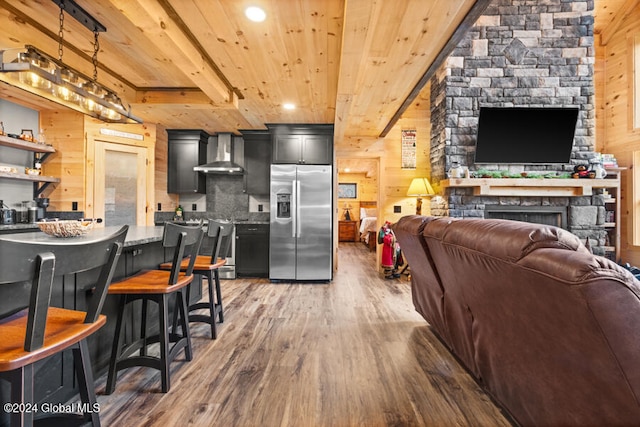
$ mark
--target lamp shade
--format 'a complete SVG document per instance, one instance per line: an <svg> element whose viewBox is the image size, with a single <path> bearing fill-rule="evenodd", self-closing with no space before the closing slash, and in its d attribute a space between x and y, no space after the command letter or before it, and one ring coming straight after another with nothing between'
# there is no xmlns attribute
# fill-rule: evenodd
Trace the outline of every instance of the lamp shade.
<svg viewBox="0 0 640 427"><path fill-rule="evenodd" d="M427 178L414 178L411 183L407 192L407 196L421 196L434 195L435 193Z"/></svg>

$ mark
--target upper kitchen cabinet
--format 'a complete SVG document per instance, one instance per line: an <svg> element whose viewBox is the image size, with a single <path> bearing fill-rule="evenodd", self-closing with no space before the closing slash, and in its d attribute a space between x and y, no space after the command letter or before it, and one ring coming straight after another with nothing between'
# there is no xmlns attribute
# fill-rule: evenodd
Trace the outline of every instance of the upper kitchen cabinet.
<svg viewBox="0 0 640 427"><path fill-rule="evenodd" d="M241 130L244 141L245 165L245 192L249 194L262 195L270 194L270 169L271 147L271 136L268 130Z"/></svg>
<svg viewBox="0 0 640 427"><path fill-rule="evenodd" d="M193 170L195 166L201 165L207 163L207 146L209 135L205 132L201 130L167 130L168 136L168 193L206 193L206 176Z"/></svg>
<svg viewBox="0 0 640 427"><path fill-rule="evenodd" d="M276 164L280 163L293 164L332 164L333 160L333 125L295 125L280 124L276 125L267 125L271 132L272 136L272 163Z"/></svg>

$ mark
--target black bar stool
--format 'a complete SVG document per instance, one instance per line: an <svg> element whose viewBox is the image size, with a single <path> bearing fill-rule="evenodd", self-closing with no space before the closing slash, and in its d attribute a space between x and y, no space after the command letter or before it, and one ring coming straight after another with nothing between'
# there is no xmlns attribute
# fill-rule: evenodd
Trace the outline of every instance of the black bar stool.
<svg viewBox="0 0 640 427"><path fill-rule="evenodd" d="M0 285L25 282L31 285L29 307L0 320L0 377L11 383L11 399L14 404L34 404L34 363L67 349L72 349L76 376L78 383L81 400L88 411L82 414L52 414L51 425L78 425L89 422L94 426L100 426L99 413L92 410L97 403L92 370L86 339L106 323L106 317L100 314L129 226L124 226L114 234L101 238L83 237L50 241L30 241L0 237ZM54 277L66 276L100 269L98 278L86 312L49 306ZM32 426L34 413L25 411L11 411L11 426Z"/></svg>
<svg viewBox="0 0 640 427"><path fill-rule="evenodd" d="M187 315L187 301L184 289L193 281L193 266L203 238L203 230L199 227L195 227L166 223L164 227L163 244L164 248L174 248L172 260L177 267L186 255L188 261L187 269L182 273L178 267L168 270L144 270L132 276L111 284L107 293L120 296L120 301L105 394L111 394L115 389L118 371L135 366L143 366L160 370L162 392L168 392L170 388L169 363L173 361L180 350L185 349L186 360L192 360L192 350ZM125 306L135 300L142 300L142 317L140 339L121 348ZM147 301L155 301L158 306L158 316L159 332L157 336L146 337ZM179 313L181 333L177 334L177 324L170 330L168 321L169 309L169 298L172 294L176 296L174 309ZM147 355L147 347L151 344L160 342L160 357ZM139 351L139 356L133 355Z"/></svg>
<svg viewBox="0 0 640 427"><path fill-rule="evenodd" d="M207 277L208 284L208 301L204 301L193 304L188 307L188 318L190 322L199 322L211 324L211 335L212 339L217 339L216 320L216 316L221 324L224 319L220 281L219 276L219 268L226 264L226 255L230 247L232 234L235 227L233 223L209 220L208 225L207 236L214 239L214 243L211 256L205 255L197 255L193 269L193 273ZM172 268L173 263L163 263L159 268L167 270ZM183 260L180 267L182 272L188 268L188 260ZM191 313L194 311L203 309L208 310L208 314Z"/></svg>

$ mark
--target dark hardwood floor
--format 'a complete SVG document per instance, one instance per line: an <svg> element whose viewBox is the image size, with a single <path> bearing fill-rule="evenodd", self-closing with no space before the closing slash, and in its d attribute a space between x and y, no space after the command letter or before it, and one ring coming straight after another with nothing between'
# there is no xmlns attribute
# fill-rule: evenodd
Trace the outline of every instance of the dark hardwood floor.
<svg viewBox="0 0 640 427"><path fill-rule="evenodd" d="M210 340L207 325L192 324L194 360L187 363L182 355L172 366L172 385L169 393L161 394L159 375L155 370L135 368L120 373L116 391L109 396L103 394L106 377L98 378L102 426L293 426L508 426L512 425L430 331L425 321L415 312L411 301L410 284L406 278L386 280L377 272L375 256L362 243L340 243L338 272L332 284L273 284L264 279L223 280L222 287L226 321L218 328L218 340Z"/></svg>

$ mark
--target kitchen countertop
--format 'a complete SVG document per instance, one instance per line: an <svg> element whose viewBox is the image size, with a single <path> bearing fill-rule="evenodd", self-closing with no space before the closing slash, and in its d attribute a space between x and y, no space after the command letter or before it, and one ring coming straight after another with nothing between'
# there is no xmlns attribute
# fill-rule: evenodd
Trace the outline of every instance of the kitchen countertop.
<svg viewBox="0 0 640 427"><path fill-rule="evenodd" d="M0 231L21 230L28 230L30 229L35 230L39 230L39 228L37 224L31 223L18 223L16 224L0 225Z"/></svg>
<svg viewBox="0 0 640 427"><path fill-rule="evenodd" d="M270 221L266 220L233 220L232 223L236 225L245 224L251 225L260 224L270 224ZM192 225L197 224L197 220L177 221L170 220L165 222L171 222L183 224ZM164 224L165 221L159 222L161 221L155 221L156 226L160 226ZM204 225L208 225L208 220L204 219Z"/></svg>
<svg viewBox="0 0 640 427"><path fill-rule="evenodd" d="M67 238L59 238L51 236L39 231L33 232L28 232L0 235L0 240L29 241L50 243L51 245L62 244L69 241L84 241L89 242L114 233L121 228L117 226L109 226L107 227L98 227L93 229L83 236ZM163 234L163 226L129 226L125 241L124 247L128 247L140 245L153 242L161 241ZM21 225L30 225L28 224L18 224Z"/></svg>

